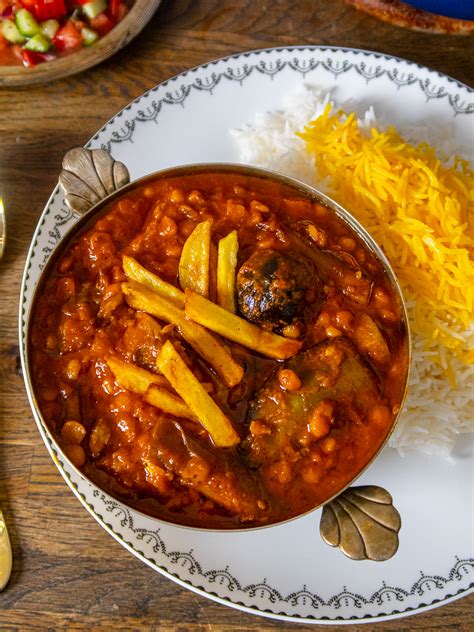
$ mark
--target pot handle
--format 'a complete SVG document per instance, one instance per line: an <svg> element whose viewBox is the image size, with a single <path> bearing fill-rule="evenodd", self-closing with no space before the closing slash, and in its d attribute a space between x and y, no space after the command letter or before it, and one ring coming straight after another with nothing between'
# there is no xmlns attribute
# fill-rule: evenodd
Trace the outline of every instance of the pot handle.
<svg viewBox="0 0 474 632"><path fill-rule="evenodd" d="M331 546L337 547L348 557L355 560L363 560L384 561L391 558L397 551L399 543L398 533L401 527L401 521L400 514L393 505L393 500L391 496L385 489L375 486L360 486L349 488L328 503L324 505L320 525L320 533L323 540Z"/></svg>
<svg viewBox="0 0 474 632"><path fill-rule="evenodd" d="M59 178L59 183L65 195L66 203L71 210L82 215L102 199L127 184L131 180L128 170L123 163L114 160L109 153L101 149L95 149L91 150L79 147L67 152L63 159L62 168Z"/></svg>

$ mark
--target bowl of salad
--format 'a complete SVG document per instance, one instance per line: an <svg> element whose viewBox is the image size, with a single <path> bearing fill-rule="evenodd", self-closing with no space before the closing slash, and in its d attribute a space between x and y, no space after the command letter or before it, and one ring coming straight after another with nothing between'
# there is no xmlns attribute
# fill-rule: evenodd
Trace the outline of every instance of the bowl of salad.
<svg viewBox="0 0 474 632"><path fill-rule="evenodd" d="M29 85L62 77L82 71L109 57L125 45L143 29L162 0L0 0L0 86L14 86Z"/></svg>

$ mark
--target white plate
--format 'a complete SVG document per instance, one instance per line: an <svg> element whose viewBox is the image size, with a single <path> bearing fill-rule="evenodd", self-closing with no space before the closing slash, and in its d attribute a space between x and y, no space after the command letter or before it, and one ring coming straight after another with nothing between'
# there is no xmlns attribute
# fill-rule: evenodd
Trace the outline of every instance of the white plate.
<svg viewBox="0 0 474 632"><path fill-rule="evenodd" d="M285 525L243 533L208 533L162 524L125 507L83 479L57 451L48 430L36 415L39 430L62 476L85 507L114 538L147 564L183 586L211 599L255 614L288 620L325 623L346 623L389 619L419 612L467 594L473 587L474 569L472 533L472 478L474 455L472 442L465 440L451 463L424 456L402 457L388 447L359 480L360 484L379 484L391 491L403 519L399 551L392 560L382 563L349 561L339 551L325 546L318 535L319 511ZM229 130L253 120L255 113L280 107L286 94L294 92L305 80L337 93L339 101L352 97L361 110L367 104L376 104L376 110L407 124L430 120L442 126L451 125L456 139L464 142L471 137L474 112L471 90L452 79L408 61L362 51L331 48L310 47L257 51L212 62L175 77L144 94L107 123L92 139L88 146L105 148L128 165L133 179L155 170L178 164L210 161L239 162L239 158ZM38 274L58 240L77 219L66 208L62 194L55 189L42 215L28 256L23 282L20 319L22 362L25 358L25 320Z"/></svg>

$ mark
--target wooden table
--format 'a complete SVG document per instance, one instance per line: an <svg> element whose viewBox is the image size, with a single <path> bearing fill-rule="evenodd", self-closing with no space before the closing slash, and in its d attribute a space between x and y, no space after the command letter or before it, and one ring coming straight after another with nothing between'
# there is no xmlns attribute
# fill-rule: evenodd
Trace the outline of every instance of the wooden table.
<svg viewBox="0 0 474 632"><path fill-rule="evenodd" d="M259 0L165 0L139 39L107 62L83 74L45 86L20 91L0 90L0 189L8 208L9 234L5 257L0 266L0 501L8 520L14 553L14 570L9 586L0 596L0 630L134 630L138 629L231 631L296 629L303 627L254 617L214 603L181 588L144 565L109 537L77 502L56 470L41 440L28 405L20 370L17 325L18 299L21 277L29 242L42 209L57 180L63 154L68 148L82 144L108 119L130 101L154 85L190 67L236 52L264 47L304 44L323 44L367 48L408 58L453 76L472 85L472 39L427 35L390 27L351 9L341 0ZM376 625L378 629L396 630L469 629L474 601L472 595L416 617Z"/></svg>

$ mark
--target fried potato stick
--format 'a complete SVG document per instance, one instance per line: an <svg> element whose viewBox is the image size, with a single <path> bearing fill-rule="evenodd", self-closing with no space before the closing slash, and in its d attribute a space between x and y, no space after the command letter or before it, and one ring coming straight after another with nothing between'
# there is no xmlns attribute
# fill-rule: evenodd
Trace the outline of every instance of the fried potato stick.
<svg viewBox="0 0 474 632"><path fill-rule="evenodd" d="M244 372L243 368L238 364L220 341L204 328L186 318L185 312L179 308L170 301L139 284L132 282L122 284L122 290L128 304L132 307L146 312L160 319L177 327L183 337L196 351L216 372L228 387L232 387L241 382Z"/></svg>
<svg viewBox="0 0 474 632"><path fill-rule="evenodd" d="M165 376L176 391L183 399L210 435L215 445L223 448L235 446L240 442L240 438L229 419L205 390L201 384L183 360L170 341L166 341L157 357L157 365L161 373Z"/></svg>
<svg viewBox="0 0 474 632"><path fill-rule="evenodd" d="M139 394L144 394L150 386L154 385L161 386L167 386L167 381L162 375L158 375L135 365L129 362L124 361L110 355L106 360L109 367L119 385L123 388Z"/></svg>
<svg viewBox="0 0 474 632"><path fill-rule="evenodd" d="M169 386L168 380L161 375L157 375L128 362L125 362L111 356L107 358L107 363L119 385L123 388L144 396L145 401L167 413L180 417L196 421L196 417L182 399L160 386Z"/></svg>
<svg viewBox="0 0 474 632"><path fill-rule="evenodd" d="M140 283L149 289L154 291L161 296L169 299L179 307L184 308L184 293L176 287L169 283L164 281L157 275L143 267L140 263L130 256L124 255L122 259L123 267L124 272L129 280Z"/></svg>
<svg viewBox="0 0 474 632"><path fill-rule="evenodd" d="M177 417L184 418L193 421L197 421L196 417L187 405L181 398L166 390L155 386L151 386L144 395L145 401L166 413L170 414Z"/></svg>
<svg viewBox="0 0 474 632"><path fill-rule="evenodd" d="M183 246L179 263L179 279L182 289L190 288L199 294L208 297L209 295L210 277L209 273L210 261L211 239L211 232L212 220L207 220L198 224L189 236Z"/></svg>
<svg viewBox="0 0 474 632"><path fill-rule="evenodd" d="M255 325L211 302L187 288L185 292L185 313L193 321L222 336L271 358L282 360L293 356L301 349L302 342L286 338L264 330Z"/></svg>
<svg viewBox="0 0 474 632"><path fill-rule="evenodd" d="M235 292L235 272L237 264L237 257L239 245L237 232L235 229L225 237L219 240L218 247L217 272L217 303L223 308L232 313L236 313Z"/></svg>

